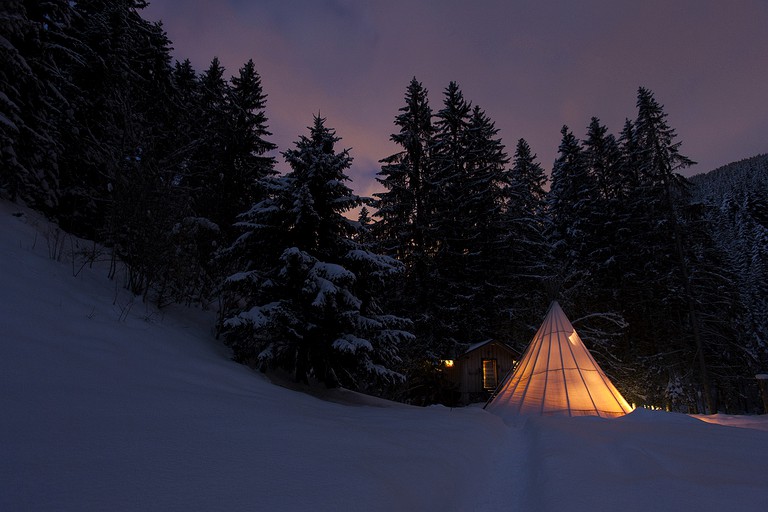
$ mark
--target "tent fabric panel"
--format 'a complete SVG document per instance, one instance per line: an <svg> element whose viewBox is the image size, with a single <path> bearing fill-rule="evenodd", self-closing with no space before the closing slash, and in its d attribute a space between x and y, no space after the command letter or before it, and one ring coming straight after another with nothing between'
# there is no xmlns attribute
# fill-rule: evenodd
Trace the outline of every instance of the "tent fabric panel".
<svg viewBox="0 0 768 512"><path fill-rule="evenodd" d="M546 413L552 410L568 409L568 399L566 385L566 381L564 373L559 371L550 371L548 374L547 385L541 400L541 412Z"/></svg>

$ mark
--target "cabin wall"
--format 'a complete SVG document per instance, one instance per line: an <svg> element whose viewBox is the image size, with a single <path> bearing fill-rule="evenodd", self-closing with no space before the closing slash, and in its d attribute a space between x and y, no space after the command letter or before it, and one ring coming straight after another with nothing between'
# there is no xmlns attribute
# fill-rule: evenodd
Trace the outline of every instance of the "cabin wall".
<svg viewBox="0 0 768 512"><path fill-rule="evenodd" d="M456 361L460 401L465 404L483 401L490 397L489 393L483 386L482 360L487 359L495 359L497 371L497 384L500 383L514 365L515 361L512 351L498 343L490 343L462 356Z"/></svg>

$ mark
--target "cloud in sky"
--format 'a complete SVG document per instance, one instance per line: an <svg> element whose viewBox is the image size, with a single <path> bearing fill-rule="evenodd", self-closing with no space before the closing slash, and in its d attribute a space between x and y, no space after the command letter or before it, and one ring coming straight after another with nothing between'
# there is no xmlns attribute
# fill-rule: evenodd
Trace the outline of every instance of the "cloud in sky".
<svg viewBox="0 0 768 512"><path fill-rule="evenodd" d="M510 154L518 138L527 139L547 170L556 156L561 125L567 124L582 137L591 116L597 116L616 134L626 118L635 117L635 97L639 85L653 89L683 143L682 152L700 164L687 173L705 172L726 163L768 151L768 3L764 0L677 0L623 1L393 0L257 0L156 0L142 14L150 20L161 20L175 48L176 59L189 58L200 72L218 55L230 75L252 57L268 94L267 113L274 141L284 150L292 146L318 112L336 129L344 147L352 147L354 189L363 195L379 190L373 179L379 167L377 161L397 150L388 140L408 82L415 75L429 90L433 111L442 106L442 92L451 80L458 81L467 99L485 109L497 126Z"/></svg>

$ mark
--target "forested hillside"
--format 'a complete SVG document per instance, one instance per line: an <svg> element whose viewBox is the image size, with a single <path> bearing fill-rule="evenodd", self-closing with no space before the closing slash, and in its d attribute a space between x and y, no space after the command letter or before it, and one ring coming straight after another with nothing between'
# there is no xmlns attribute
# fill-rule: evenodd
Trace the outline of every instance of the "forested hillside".
<svg viewBox="0 0 768 512"><path fill-rule="evenodd" d="M705 215L717 246L726 257L727 266L734 272L741 302L745 308L742 329L745 334L744 345L734 345L733 350L745 350L753 361L762 363L762 370L766 367L765 354L768 349L768 155L763 154L727 165L705 174L692 177L693 189L693 200L704 206Z"/></svg>
<svg viewBox="0 0 768 512"><path fill-rule="evenodd" d="M550 300L557 298L596 357L629 401L695 412L759 410L755 373L768 370L766 306L766 158L749 159L690 182L680 174L692 163L654 92L640 86L634 111L615 134L597 118L584 119L584 128L562 127L557 158L549 172L523 137L508 151L489 113L465 97L457 81L448 84L437 101L415 77L406 85L403 108L393 113L395 154L382 156L378 179L382 191L372 198L358 197L347 184L353 156L327 119L307 115L308 133L298 135L292 148L278 148L270 140L266 92L253 59L229 75L216 58L200 73L186 60L172 62L171 43L161 26L141 18L142 0L3 2L0 20L0 194L43 212L64 229L104 244L113 263L108 277L125 276L124 287L161 306L177 302L218 308L217 332L239 361L264 371L283 369L300 381L345 386L414 403L453 402L441 378L442 361L456 356L473 343L493 338L524 350ZM278 152L290 172L277 173ZM359 221L348 217L362 206Z"/></svg>

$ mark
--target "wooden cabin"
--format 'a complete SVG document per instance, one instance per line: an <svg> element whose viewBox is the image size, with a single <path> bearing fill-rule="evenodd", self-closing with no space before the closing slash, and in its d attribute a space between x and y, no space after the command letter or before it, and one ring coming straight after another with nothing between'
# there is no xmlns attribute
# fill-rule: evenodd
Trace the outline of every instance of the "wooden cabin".
<svg viewBox="0 0 768 512"><path fill-rule="evenodd" d="M517 352L504 343L493 340L487 340L471 346L455 360L447 360L443 361L444 370L446 379L457 389L459 395L458 399L461 404L466 404L486 401L502 380L513 367L519 356Z"/></svg>

